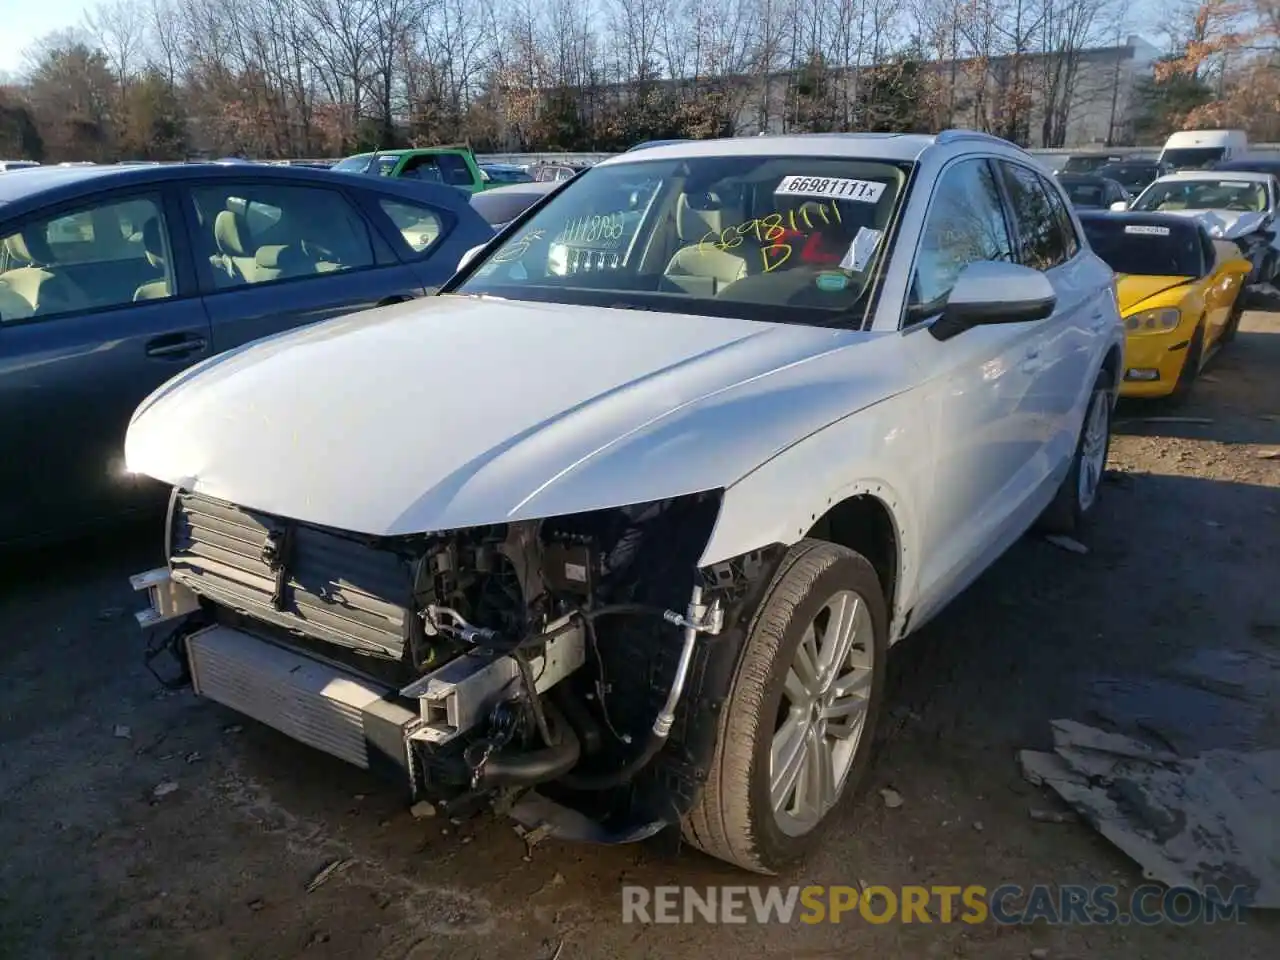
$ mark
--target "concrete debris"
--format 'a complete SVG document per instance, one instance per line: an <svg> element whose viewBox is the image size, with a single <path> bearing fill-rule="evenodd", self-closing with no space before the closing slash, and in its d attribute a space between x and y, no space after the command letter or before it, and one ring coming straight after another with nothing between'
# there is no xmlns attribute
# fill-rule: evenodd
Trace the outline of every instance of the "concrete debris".
<svg viewBox="0 0 1280 960"><path fill-rule="evenodd" d="M155 786L152 791L152 796L158 799L168 795L178 790L179 786L177 782L171 781L163 781Z"/></svg>
<svg viewBox="0 0 1280 960"><path fill-rule="evenodd" d="M117 738L126 739L131 738L131 728L126 725L118 724L114 726L113 732L113 736Z"/></svg>
<svg viewBox="0 0 1280 960"><path fill-rule="evenodd" d="M975 821L972 825L974 830L977 832L984 832L984 825L982 821Z"/></svg>
<svg viewBox="0 0 1280 960"><path fill-rule="evenodd" d="M307 885L305 889L307 893L313 892L333 877L353 864L354 860L348 858L334 861L326 866L317 873Z"/></svg>
<svg viewBox="0 0 1280 960"><path fill-rule="evenodd" d="M427 801L420 801L410 806L410 813L416 819L425 819L435 817L436 811L434 805Z"/></svg>
<svg viewBox="0 0 1280 960"><path fill-rule="evenodd" d="M524 833L522 838L530 851L537 845L550 836L553 832L554 828L552 824L548 823L543 823L537 827Z"/></svg>
<svg viewBox="0 0 1280 960"><path fill-rule="evenodd" d="M884 788L879 791L887 808L893 809L900 808L904 802L902 796L895 790L891 788Z"/></svg>
<svg viewBox="0 0 1280 960"><path fill-rule="evenodd" d="M1032 808L1028 811L1030 819L1037 822L1061 824L1076 822L1079 818L1075 813L1068 811L1055 811Z"/></svg>
<svg viewBox="0 0 1280 960"><path fill-rule="evenodd" d="M1089 553L1089 548L1084 544L1073 538L1062 535L1050 535L1045 537L1046 541L1067 551L1083 555Z"/></svg>
<svg viewBox="0 0 1280 960"><path fill-rule="evenodd" d="M1024 777L1032 784L1049 786L1104 836L1138 863L1146 878L1174 887L1216 888L1224 897L1243 887L1245 904L1255 907L1280 907L1280 834L1274 828L1274 811L1280 808L1280 749L1248 751L1211 749L1189 758L1070 720L1053 720L1054 752L1022 751L1019 755Z"/></svg>

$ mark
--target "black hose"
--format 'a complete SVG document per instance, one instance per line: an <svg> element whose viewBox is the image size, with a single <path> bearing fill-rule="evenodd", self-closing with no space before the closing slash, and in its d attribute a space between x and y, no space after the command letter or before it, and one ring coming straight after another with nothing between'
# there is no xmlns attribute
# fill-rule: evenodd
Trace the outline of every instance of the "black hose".
<svg viewBox="0 0 1280 960"><path fill-rule="evenodd" d="M581 753L580 741L574 730L553 704L547 704L548 718L552 720L557 735L555 744L540 749L521 751L499 751L489 756L481 770L479 784L483 787L516 786L530 786L562 778L578 763Z"/></svg>
<svg viewBox="0 0 1280 960"><path fill-rule="evenodd" d="M559 779L573 790L604 790L628 782L658 754L666 742L667 737L654 734L651 729L643 750L620 768L612 771L591 774L569 773ZM637 603L617 603L578 613L585 619L589 636L595 647L594 620L607 616L646 615L665 620L667 611L659 607ZM601 708L609 728L613 731L613 726L608 717L606 705L601 695ZM597 646L596 655L600 660Z"/></svg>
<svg viewBox="0 0 1280 960"><path fill-rule="evenodd" d="M568 773L560 778L560 782L574 790L593 791L603 790L628 782L657 755L667 741L667 737L660 737L651 731L644 750L623 766L617 770L593 774Z"/></svg>
<svg viewBox="0 0 1280 960"><path fill-rule="evenodd" d="M579 610L578 614L588 620L593 621L606 616L631 615L646 615L653 616L659 619L665 619L667 611L662 608L639 603L617 603L589 610Z"/></svg>

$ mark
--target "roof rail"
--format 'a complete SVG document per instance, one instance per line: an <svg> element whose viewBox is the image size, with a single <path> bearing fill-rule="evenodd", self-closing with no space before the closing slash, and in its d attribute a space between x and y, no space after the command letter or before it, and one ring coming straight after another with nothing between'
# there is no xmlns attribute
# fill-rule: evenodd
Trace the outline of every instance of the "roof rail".
<svg viewBox="0 0 1280 960"><path fill-rule="evenodd" d="M968 129L950 129L939 132L934 141L939 144L945 144L963 140L972 139L1009 145L1013 145L1010 141L992 134Z"/></svg>

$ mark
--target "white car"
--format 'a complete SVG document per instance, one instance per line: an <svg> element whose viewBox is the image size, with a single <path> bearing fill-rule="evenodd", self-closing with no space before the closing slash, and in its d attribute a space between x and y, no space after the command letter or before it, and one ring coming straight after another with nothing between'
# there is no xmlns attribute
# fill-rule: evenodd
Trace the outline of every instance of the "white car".
<svg viewBox="0 0 1280 960"><path fill-rule="evenodd" d="M1238 171L1189 170L1168 175L1155 180L1129 205L1115 204L1113 209L1166 213L1196 219L1203 223L1213 238L1233 241L1254 266L1247 283L1270 283L1280 270L1280 234L1276 227L1277 206L1280 201L1280 182L1270 173Z"/></svg>
<svg viewBox="0 0 1280 960"><path fill-rule="evenodd" d="M393 769L415 797L453 813L487 803L564 836L631 841L677 823L694 846L753 871L774 872L812 847L835 806L863 777L882 701L888 647L928 621L1034 523L1072 531L1096 506L1125 344L1110 269L1090 251L1062 190L1028 153L994 137L957 130L939 135L817 135L677 143L615 157L594 166L467 259L442 296L341 318L225 353L182 374L141 404L127 433L128 468L173 485L165 567L135 578L153 597L143 623L165 623L198 692L356 764Z"/></svg>

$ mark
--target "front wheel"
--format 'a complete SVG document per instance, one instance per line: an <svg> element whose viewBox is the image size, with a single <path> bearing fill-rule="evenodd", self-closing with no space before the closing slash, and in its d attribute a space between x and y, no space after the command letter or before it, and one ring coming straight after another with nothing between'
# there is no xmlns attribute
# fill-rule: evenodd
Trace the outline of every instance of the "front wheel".
<svg viewBox="0 0 1280 960"><path fill-rule="evenodd" d="M1094 510L1101 493L1102 482L1111 439L1111 417L1113 409L1112 377L1105 369L1099 373L1092 390L1071 465L1053 500L1040 519L1040 526L1048 533L1075 535L1086 525Z"/></svg>
<svg viewBox="0 0 1280 960"><path fill-rule="evenodd" d="M1218 343L1220 347L1229 344L1235 339L1242 316L1247 290L1243 287L1239 292L1230 312L1228 319L1220 336Z"/></svg>
<svg viewBox="0 0 1280 960"><path fill-rule="evenodd" d="M871 564L857 552L828 542L805 539L789 550L753 620L720 717L716 746L706 784L682 826L686 840L708 854L757 873L772 874L803 857L818 842L840 800L854 792L868 764L884 686L888 620L883 590Z"/></svg>

